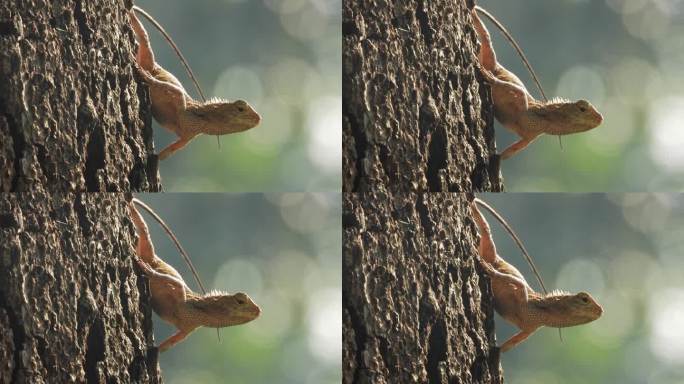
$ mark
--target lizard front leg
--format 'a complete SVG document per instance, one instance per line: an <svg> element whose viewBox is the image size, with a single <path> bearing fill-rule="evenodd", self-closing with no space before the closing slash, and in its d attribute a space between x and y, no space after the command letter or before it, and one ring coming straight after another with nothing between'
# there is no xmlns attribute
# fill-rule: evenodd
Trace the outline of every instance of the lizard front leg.
<svg viewBox="0 0 684 384"><path fill-rule="evenodd" d="M179 139L162 150L158 156L160 160L163 160L182 148L196 136L196 134L192 134L191 136L181 137Z"/></svg>
<svg viewBox="0 0 684 384"><path fill-rule="evenodd" d="M532 142L540 135L538 134L528 138L523 138L516 142L512 144L502 152L501 157L502 159L506 159L511 157L528 146Z"/></svg>
<svg viewBox="0 0 684 384"><path fill-rule="evenodd" d="M173 335L169 337L160 344L158 348L160 352L163 352L186 338L194 329L189 330L179 330Z"/></svg>
<svg viewBox="0 0 684 384"><path fill-rule="evenodd" d="M505 352L511 349L519 344L528 338L534 331L521 331L510 338L502 344L500 348L501 352Z"/></svg>

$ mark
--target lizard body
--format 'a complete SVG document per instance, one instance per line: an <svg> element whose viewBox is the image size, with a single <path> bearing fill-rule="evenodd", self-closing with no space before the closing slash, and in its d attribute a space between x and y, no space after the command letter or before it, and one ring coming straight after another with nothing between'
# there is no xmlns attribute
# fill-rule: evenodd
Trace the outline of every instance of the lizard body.
<svg viewBox="0 0 684 384"><path fill-rule="evenodd" d="M542 134L557 135L564 135L582 132L595 128L601 124L603 117L592 104L585 100L571 101L559 98L555 98L547 101L540 101L531 96L520 79L516 75L505 68L497 61L489 33L477 14L477 9L472 9L472 15L474 26L480 41L480 50L478 56L478 65L485 79L491 85L495 117L505 127L520 136L520 140L514 143L504 150L501 155L501 159L507 159L523 149Z"/></svg>
<svg viewBox="0 0 684 384"><path fill-rule="evenodd" d="M152 308L162 319L176 327L178 331L159 345L159 350L163 352L181 341L194 330L200 326L213 327L217 328L243 324L253 320L260 315L260 309L247 294L241 292L230 294L218 291L213 291L206 294L197 294L189 288L177 270L156 255L147 225L131 201L129 208L130 214L139 237L136 249L136 262L149 280Z"/></svg>
<svg viewBox="0 0 684 384"><path fill-rule="evenodd" d="M561 291L555 291L545 294L538 293L531 288L519 270L507 262L498 255L488 224L478 209L474 201L471 205L471 212L480 232L479 255L478 260L486 273L490 277L495 309L504 319L518 327L520 331L509 339L500 347L502 352L506 352L523 341L542 326L561 328L584 324L596 320L602 315L603 309L589 293L583 292L572 294Z"/></svg>
<svg viewBox="0 0 684 384"><path fill-rule="evenodd" d="M218 98L214 98L204 102L199 102L195 100L187 93L178 79L172 74L156 63L147 33L135 14L134 10L130 10L129 17L139 45L136 57L136 67L143 79L149 86L152 105L152 114L162 127L176 134L179 138L160 152L159 159L163 160L183 147L190 141L199 134L220 135L241 132L252 128L258 125L261 119L258 113L244 100L238 100L231 102Z"/></svg>

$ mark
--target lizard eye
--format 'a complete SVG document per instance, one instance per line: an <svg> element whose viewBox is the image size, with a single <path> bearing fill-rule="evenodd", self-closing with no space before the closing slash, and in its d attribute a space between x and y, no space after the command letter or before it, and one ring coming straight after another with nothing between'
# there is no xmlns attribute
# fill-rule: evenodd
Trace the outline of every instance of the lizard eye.
<svg viewBox="0 0 684 384"><path fill-rule="evenodd" d="M587 110L587 108L585 107L581 107L583 106L579 107L580 111L582 112L586 112Z"/></svg>
<svg viewBox="0 0 684 384"><path fill-rule="evenodd" d="M245 304L245 301L242 299L237 298L236 300L238 304L243 305Z"/></svg>
<svg viewBox="0 0 684 384"><path fill-rule="evenodd" d="M587 303L589 303L589 299L587 297L583 296L581 298L582 302L586 304Z"/></svg>
<svg viewBox="0 0 684 384"><path fill-rule="evenodd" d="M240 112L244 112L246 110L242 107L238 107L238 111Z"/></svg>

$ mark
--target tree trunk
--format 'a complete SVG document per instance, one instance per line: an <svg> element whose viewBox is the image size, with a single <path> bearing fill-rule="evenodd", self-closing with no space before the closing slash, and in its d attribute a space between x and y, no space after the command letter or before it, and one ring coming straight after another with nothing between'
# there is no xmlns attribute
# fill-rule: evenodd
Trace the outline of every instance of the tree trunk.
<svg viewBox="0 0 684 384"><path fill-rule="evenodd" d="M439 193L390 195L370 192L365 194L345 194L343 200L343 374L345 383L502 383L498 349L495 349L493 307L488 280L478 276L475 259L478 236L469 213L469 195Z"/></svg>
<svg viewBox="0 0 684 384"><path fill-rule="evenodd" d="M160 382L156 354L148 349L152 344L151 308L140 299L149 296L144 280L136 277L131 257L135 253L136 232L128 219L127 203L124 194L52 194L36 193L0 194L0 383L61 383Z"/></svg>
<svg viewBox="0 0 684 384"><path fill-rule="evenodd" d="M128 20L126 8L130 7L130 1L98 0L3 0L0 7L0 192L37 190L84 191L161 190L156 158L153 154L151 115L146 88L137 85L133 69L135 42Z"/></svg>
<svg viewBox="0 0 684 384"><path fill-rule="evenodd" d="M344 0L343 8L343 191L363 191L378 184L390 185L399 191L501 191L503 187L497 162L492 157L495 153L493 118L489 88L484 87L474 65L477 59L477 36L473 30L466 0L400 0L389 2L378 0Z"/></svg>

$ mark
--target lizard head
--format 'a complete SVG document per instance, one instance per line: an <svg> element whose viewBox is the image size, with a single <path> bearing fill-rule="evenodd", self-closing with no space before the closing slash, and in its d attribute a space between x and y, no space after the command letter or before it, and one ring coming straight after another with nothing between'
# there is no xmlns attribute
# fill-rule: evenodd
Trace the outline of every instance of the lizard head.
<svg viewBox="0 0 684 384"><path fill-rule="evenodd" d="M238 100L230 102L222 99L214 98L203 104L188 106L188 110L194 117L204 121L205 134L218 135L241 132L251 129L259 124L261 119L260 115L244 100Z"/></svg>
<svg viewBox="0 0 684 384"><path fill-rule="evenodd" d="M566 103L561 105L561 112L567 119L568 133L574 133L587 131L597 127L602 123L603 119L601 114L591 103L586 100L578 100L578 101Z"/></svg>
<svg viewBox="0 0 684 384"><path fill-rule="evenodd" d="M249 322L255 319L260 315L261 311L259 307L247 294L240 292L233 294L227 294L222 292L214 291L204 296L189 300L188 303L195 310L197 318L204 318L203 325L211 327L224 327L242 324Z"/></svg>
<svg viewBox="0 0 684 384"><path fill-rule="evenodd" d="M240 132L255 127L260 123L261 117L245 100L238 100L233 102L228 102L221 105L220 113L226 121L230 120L234 125L234 132Z"/></svg>
<svg viewBox="0 0 684 384"><path fill-rule="evenodd" d="M562 323L554 326L562 327L573 326L588 323L597 319L602 315L603 309L589 293L585 292L580 292L576 294L567 294L555 295L556 302L555 305L549 307L550 312L557 312L558 318ZM552 292L552 297L555 296Z"/></svg>

